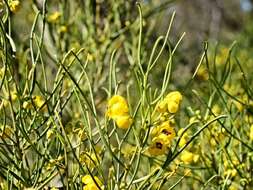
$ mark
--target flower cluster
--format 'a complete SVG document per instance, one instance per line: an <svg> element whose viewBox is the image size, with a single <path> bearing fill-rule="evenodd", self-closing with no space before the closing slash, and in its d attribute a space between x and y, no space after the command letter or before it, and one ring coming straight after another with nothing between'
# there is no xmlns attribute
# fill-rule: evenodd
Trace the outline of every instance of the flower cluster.
<svg viewBox="0 0 253 190"><path fill-rule="evenodd" d="M187 131L186 132L184 128L182 128L178 131L177 136L180 137L179 144L178 144L181 149L188 141L189 141L190 137L191 134Z"/></svg>
<svg viewBox="0 0 253 190"><path fill-rule="evenodd" d="M172 121L165 121L163 122L152 130L151 134L153 138L152 139L152 143L150 147L149 148L149 153L152 155L160 155L164 154L167 150L171 143L171 141L175 136L175 132Z"/></svg>
<svg viewBox="0 0 253 190"><path fill-rule="evenodd" d="M91 177L90 175L86 175L82 177L82 182L84 185L83 190L97 190L101 189L102 185L103 185L101 181L100 181L98 177L95 176Z"/></svg>
<svg viewBox="0 0 253 190"><path fill-rule="evenodd" d="M133 122L133 120L129 113L129 108L127 102L124 97L118 95L114 95L108 102L108 106L106 114L107 117L114 120L119 128L126 129L130 127Z"/></svg>
<svg viewBox="0 0 253 190"><path fill-rule="evenodd" d="M8 3L9 7L11 12L15 13L19 10L20 6L20 4L19 0L9 0Z"/></svg>
<svg viewBox="0 0 253 190"><path fill-rule="evenodd" d="M52 13L48 16L48 18L47 19L49 23L55 23L60 19L61 15L61 13L57 11L56 11Z"/></svg>
<svg viewBox="0 0 253 190"><path fill-rule="evenodd" d="M182 100L182 96L180 92L176 91L169 93L163 100L159 102L157 106L157 110L161 117L158 118L160 118L158 122L159 124L154 128L153 129L151 133L152 138L152 142L149 148L149 153L152 155L161 155L165 153L170 146L172 140L176 135L174 128L174 121L171 119L166 119L168 115L169 116L176 113L178 111L180 104Z"/></svg>
<svg viewBox="0 0 253 190"><path fill-rule="evenodd" d="M245 163L240 163L240 162L236 156L232 154L231 153L230 157L228 157L224 155L223 160L223 168L224 166L223 171L224 169L223 173L224 177L231 176L229 177L234 177L238 174L237 170L240 169L246 168L245 167Z"/></svg>
<svg viewBox="0 0 253 190"><path fill-rule="evenodd" d="M184 150L181 155L180 158L183 163L186 164L196 163L199 159L199 155L194 153L187 150Z"/></svg>
<svg viewBox="0 0 253 190"><path fill-rule="evenodd" d="M182 97L181 93L177 91L174 91L170 93L161 101L160 101L157 107L158 112L162 113L162 114L167 112L171 114L175 114L178 110L181 102L182 101Z"/></svg>
<svg viewBox="0 0 253 190"><path fill-rule="evenodd" d="M41 109L42 111L46 111L47 108L46 107L44 98L41 96L37 95L32 97L32 102L30 101L25 101L23 104L23 108L26 109L32 109L33 107L33 103L37 109Z"/></svg>

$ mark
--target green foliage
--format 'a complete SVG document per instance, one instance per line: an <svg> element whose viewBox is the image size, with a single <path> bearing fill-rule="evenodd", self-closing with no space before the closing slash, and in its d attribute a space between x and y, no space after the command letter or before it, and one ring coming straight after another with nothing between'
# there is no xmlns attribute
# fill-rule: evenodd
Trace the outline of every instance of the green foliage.
<svg viewBox="0 0 253 190"><path fill-rule="evenodd" d="M195 69L186 73L174 74L182 55L179 48L184 38L185 32L172 39L172 30L176 13L172 12L168 21L168 27L164 34L154 39L157 20L156 15L171 5L175 1L145 1L141 3L121 0L113 1L27 1L5 0L0 7L1 11L0 54L1 58L0 81L0 189L45 189L49 188L80 189L139 189L250 189L253 184L252 180L253 102L251 69L253 64L249 51L239 48L235 42L229 48L224 45L214 45L204 42L203 52ZM187 82L179 81L188 77Z"/></svg>

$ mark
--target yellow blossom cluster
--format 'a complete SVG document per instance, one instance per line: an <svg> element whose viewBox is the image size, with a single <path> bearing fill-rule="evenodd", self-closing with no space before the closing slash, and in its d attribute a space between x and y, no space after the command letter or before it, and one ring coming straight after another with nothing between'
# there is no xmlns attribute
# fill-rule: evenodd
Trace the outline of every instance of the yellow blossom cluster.
<svg viewBox="0 0 253 190"><path fill-rule="evenodd" d="M59 18L60 20L61 14L59 11L54 11L56 12L51 13L48 17L47 19L49 23L54 23L58 22Z"/></svg>
<svg viewBox="0 0 253 190"><path fill-rule="evenodd" d="M176 135L175 132L173 125L171 121L165 121L152 130L151 134L153 138L152 141L152 142L149 148L149 153L152 155L161 155L165 153L170 145L172 140L175 136Z"/></svg>
<svg viewBox="0 0 253 190"><path fill-rule="evenodd" d="M232 96L234 97L231 101L230 99L230 103L232 103L238 111L242 113L243 112L253 108L253 100L252 102L251 98L245 91L242 87L241 85L235 84L230 84L232 85L225 84L223 88L224 88L224 90Z"/></svg>
<svg viewBox="0 0 253 190"><path fill-rule="evenodd" d="M191 152L187 150L184 150L181 154L180 158L183 163L186 164L196 163L199 159L199 155Z"/></svg>
<svg viewBox="0 0 253 190"><path fill-rule="evenodd" d="M2 139L9 138L11 138L9 137L13 134L13 130L11 126L7 125L5 125L1 124L0 127L0 136Z"/></svg>
<svg viewBox="0 0 253 190"><path fill-rule="evenodd" d="M190 152L191 146L190 147L189 145L188 150L184 150L181 154L180 156L180 160L185 164L189 164L196 163L199 159L199 155L191 151ZM190 133L183 128L181 128L178 132L178 136L180 137L179 146L180 147L182 148L190 139Z"/></svg>
<svg viewBox="0 0 253 190"><path fill-rule="evenodd" d="M210 134L211 132L210 141L210 145L215 147L218 143L224 142L225 136L226 138L226 133L225 129L220 127L218 124L215 123L211 125L211 127Z"/></svg>
<svg viewBox="0 0 253 190"><path fill-rule="evenodd" d="M32 103L33 102L37 109L41 109L42 111L46 111L45 101L43 97L38 95L34 96L33 95L32 101L31 103L31 101L25 101L23 104L23 108L26 109L32 109L33 105Z"/></svg>
<svg viewBox="0 0 253 190"><path fill-rule="evenodd" d="M199 80L206 81L209 79L209 75L208 70L206 67L206 66L201 65L198 70L197 73L197 75L196 75Z"/></svg>
<svg viewBox="0 0 253 190"><path fill-rule="evenodd" d="M224 177L228 177L227 176L231 177L235 177L237 175L237 171L236 168L244 168L245 166L245 164L243 163L241 164L238 159L234 156L229 157L231 158L224 157L223 159L224 171Z"/></svg>
<svg viewBox="0 0 253 190"><path fill-rule="evenodd" d="M15 13L19 10L20 6L20 1L18 0L9 0L8 3L9 7L11 12Z"/></svg>
<svg viewBox="0 0 253 190"><path fill-rule="evenodd" d="M176 135L174 128L174 124L173 120L169 119L166 120L166 116L171 115L169 114L174 114L178 111L180 104L182 100L182 96L180 92L176 91L173 91L168 94L163 100L159 102L157 106L157 110L161 115L159 123L159 125L155 126L151 132L152 140L151 144L148 150L151 155L161 155L165 153L170 146L172 140Z"/></svg>
<svg viewBox="0 0 253 190"><path fill-rule="evenodd" d="M124 97L118 95L114 95L113 97L109 99L108 104L106 115L109 118L114 120L119 128L126 129L130 127L133 122L133 120L129 113L129 108L127 102Z"/></svg>
<svg viewBox="0 0 253 190"><path fill-rule="evenodd" d="M184 130L186 129L182 128L178 131L177 135L180 137L179 144L180 149L182 147L189 141L190 137L190 133L187 131L184 132Z"/></svg>
<svg viewBox="0 0 253 190"><path fill-rule="evenodd" d="M225 47L224 47L223 48L222 47L220 51L217 55L216 58L216 65L219 66L225 65L226 62L228 58L229 54L229 49Z"/></svg>
<svg viewBox="0 0 253 190"><path fill-rule="evenodd" d="M181 93L177 91L172 91L174 92L170 92L162 101L160 101L157 107L157 111L161 113L162 113L162 114L167 112L171 114L175 114L178 110L181 102L182 101L182 97Z"/></svg>
<svg viewBox="0 0 253 190"><path fill-rule="evenodd" d="M82 177L82 182L84 185L83 190L97 190L101 189L102 185L102 183L99 179L98 177L94 176L93 177L90 175L86 175Z"/></svg>

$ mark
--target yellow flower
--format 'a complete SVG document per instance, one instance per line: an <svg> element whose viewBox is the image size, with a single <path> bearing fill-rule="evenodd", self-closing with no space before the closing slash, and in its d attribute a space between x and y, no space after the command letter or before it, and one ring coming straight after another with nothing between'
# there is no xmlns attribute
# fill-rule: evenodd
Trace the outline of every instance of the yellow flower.
<svg viewBox="0 0 253 190"><path fill-rule="evenodd" d="M4 127L4 125L0 125L0 129L1 133L0 131L0 137L5 138L9 138L13 133L12 129L9 125L5 125Z"/></svg>
<svg viewBox="0 0 253 190"><path fill-rule="evenodd" d="M220 127L217 123L213 123L212 125L211 123L211 133L213 137L214 137L217 142L222 142L226 136L226 132L224 128L220 128Z"/></svg>
<svg viewBox="0 0 253 190"><path fill-rule="evenodd" d="M83 188L83 190L98 190L100 189L98 188L102 186L102 182L97 178L99 177L94 176L93 178L89 175L86 175L82 177L82 183L86 184L85 185ZM97 187L98 184L99 187ZM94 178L94 180L92 179ZM96 180L96 184L95 182Z"/></svg>
<svg viewBox="0 0 253 190"><path fill-rule="evenodd" d="M181 154L181 158L180 156L181 161L182 161L186 164L196 163L198 161L199 157L199 155L197 154L193 154L193 153L186 150L184 150Z"/></svg>
<svg viewBox="0 0 253 190"><path fill-rule="evenodd" d="M226 92L234 96L237 95L242 94L243 93L243 89L239 86L234 84L228 85L230 84L224 84L224 86L223 87Z"/></svg>
<svg viewBox="0 0 253 190"><path fill-rule="evenodd" d="M156 136L160 134L165 134L167 136L167 140L169 140L169 141L173 139L174 138L176 134L174 129L172 125L171 127L171 121L163 121L165 122L161 122L163 123L157 127L156 128L152 130L151 134L152 136Z"/></svg>
<svg viewBox="0 0 253 190"><path fill-rule="evenodd" d="M68 30L67 26L63 25L61 26L60 27L58 30L59 33L66 33Z"/></svg>
<svg viewBox="0 0 253 190"><path fill-rule="evenodd" d="M233 182L231 186L229 186L228 190L239 190L241 188L237 187L239 186L234 183Z"/></svg>
<svg viewBox="0 0 253 190"><path fill-rule="evenodd" d="M23 103L23 108L26 109L31 109L32 108L32 104L30 102L26 101L24 102Z"/></svg>
<svg viewBox="0 0 253 190"><path fill-rule="evenodd" d="M170 101L168 104L168 109L169 113L172 113L173 114L177 112L179 108L179 104L173 101Z"/></svg>
<svg viewBox="0 0 253 190"><path fill-rule="evenodd" d="M249 134L250 140L252 140L253 142L253 125L251 125L250 130L250 136Z"/></svg>
<svg viewBox="0 0 253 190"><path fill-rule="evenodd" d="M181 134L184 133L182 132L186 129L182 128L178 131L178 137L179 137L182 135L181 139L180 137L179 145L179 147L183 147L188 141L190 137L189 138L189 133L186 131L183 135Z"/></svg>
<svg viewBox="0 0 253 190"><path fill-rule="evenodd" d="M247 122L247 123L253 123L253 115L246 115L244 117L245 122ZM238 121L240 121L239 118ZM240 122L239 122L240 123ZM239 125L238 126L239 126Z"/></svg>
<svg viewBox="0 0 253 190"><path fill-rule="evenodd" d="M177 134L179 136L181 136L183 133L184 132L185 128L181 128L181 130L180 128ZM185 135L187 132L184 133Z"/></svg>
<svg viewBox="0 0 253 190"><path fill-rule="evenodd" d="M93 61L94 57L92 54L88 53L87 56L87 60L89 61Z"/></svg>
<svg viewBox="0 0 253 190"><path fill-rule="evenodd" d="M99 190L99 189L95 183L90 183L92 184L88 184L83 187L83 190Z"/></svg>
<svg viewBox="0 0 253 190"><path fill-rule="evenodd" d="M200 120L197 116L193 116L189 118L189 124L191 124L195 122L199 122Z"/></svg>
<svg viewBox="0 0 253 190"><path fill-rule="evenodd" d="M212 107L212 111L215 115L219 115L221 113L221 109L219 105L217 104L216 104Z"/></svg>
<svg viewBox="0 0 253 190"><path fill-rule="evenodd" d="M161 100L163 101L160 101L157 107L158 112L163 113L165 113L167 110L167 102L165 100Z"/></svg>
<svg viewBox="0 0 253 190"><path fill-rule="evenodd" d="M133 122L133 118L132 120L131 116L127 115L122 115L124 116L117 116L115 119L117 126L122 129L128 129L131 125Z"/></svg>
<svg viewBox="0 0 253 190"><path fill-rule="evenodd" d="M168 141L167 136L164 134L160 134L160 135L154 138L153 137L152 143L148 150L150 154L155 156L165 154L167 150L170 145L170 141Z"/></svg>
<svg viewBox="0 0 253 190"><path fill-rule="evenodd" d="M191 169L188 168L184 170L184 175L187 176L191 176L192 174Z"/></svg>
<svg viewBox="0 0 253 190"><path fill-rule="evenodd" d="M172 91L174 92L170 92L162 101L160 101L157 107L158 112L163 113L167 112L167 111L172 114L176 113L178 111L180 104L182 100L182 96L180 92L176 91Z"/></svg>
<svg viewBox="0 0 253 190"><path fill-rule="evenodd" d="M12 102L13 101L17 100L18 96L16 91L11 91L10 94Z"/></svg>
<svg viewBox="0 0 253 190"><path fill-rule="evenodd" d="M172 91L174 92L170 92L166 97L166 99L170 100L168 101L173 101L179 104L182 100L182 94L178 91Z"/></svg>
<svg viewBox="0 0 253 190"><path fill-rule="evenodd" d="M233 102L237 109L241 112L244 110L244 105L237 101L233 101Z"/></svg>
<svg viewBox="0 0 253 190"><path fill-rule="evenodd" d="M198 79L205 81L209 79L209 74L207 68L203 67L205 66L200 66L197 72L197 75Z"/></svg>
<svg viewBox="0 0 253 190"><path fill-rule="evenodd" d="M125 26L128 26L132 23L128 20L126 21L125 22Z"/></svg>
<svg viewBox="0 0 253 190"><path fill-rule="evenodd" d="M118 95L114 95L108 102L108 106L106 114L108 117L114 119L116 117L124 115L128 115L129 109L126 101L123 97Z"/></svg>
<svg viewBox="0 0 253 190"><path fill-rule="evenodd" d="M33 101L36 107L40 109L42 106L44 107L41 109L45 111L46 107L44 106L43 106L45 103L45 101L42 96L34 96L33 99Z"/></svg>
<svg viewBox="0 0 253 190"><path fill-rule="evenodd" d="M215 147L217 144L217 142L215 138L214 137L210 137L210 140L209 141L211 146Z"/></svg>
<svg viewBox="0 0 253 190"><path fill-rule="evenodd" d="M15 13L19 10L20 6L20 4L19 0L11 0L8 2L9 6L11 12Z"/></svg>
<svg viewBox="0 0 253 190"><path fill-rule="evenodd" d="M224 47L223 47L217 55L216 58L216 62L217 66L224 65L225 65L226 59L228 58L229 50L228 48Z"/></svg>
<svg viewBox="0 0 253 190"><path fill-rule="evenodd" d="M97 176L93 176L93 177L92 179L91 175L86 175L82 177L82 183L86 184L86 185L91 183L95 183L96 180L96 183L100 186L102 186L102 183ZM93 179L94 177L95 181Z"/></svg>
<svg viewBox="0 0 253 190"><path fill-rule="evenodd" d="M78 131L78 136L81 141L85 141L83 140L87 139L87 135L85 130L80 128L77 130L75 131Z"/></svg>
<svg viewBox="0 0 253 190"><path fill-rule="evenodd" d="M130 127L133 122L133 120L129 114L129 109L126 101L123 97L118 95L114 95L108 102L108 106L106 114L106 116L114 120L119 128L126 129Z"/></svg>
<svg viewBox="0 0 253 190"><path fill-rule="evenodd" d="M237 173L237 170L235 169L229 169L225 171L224 174L226 177L228 175L232 177L235 177Z"/></svg>
<svg viewBox="0 0 253 190"><path fill-rule="evenodd" d="M49 139L51 139L52 138L54 134L54 130L53 129L49 129L46 134L46 138Z"/></svg>
<svg viewBox="0 0 253 190"><path fill-rule="evenodd" d="M59 11L55 11L55 12L49 15L48 18L48 22L52 23L56 23L59 19L61 17L61 13Z"/></svg>

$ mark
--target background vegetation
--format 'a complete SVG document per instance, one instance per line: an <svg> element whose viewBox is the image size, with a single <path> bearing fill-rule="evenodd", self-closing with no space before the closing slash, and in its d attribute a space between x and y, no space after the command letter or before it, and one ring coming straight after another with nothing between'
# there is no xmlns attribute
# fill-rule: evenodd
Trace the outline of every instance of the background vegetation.
<svg viewBox="0 0 253 190"><path fill-rule="evenodd" d="M249 0L147 0L143 1L127 0L78 0L74 1L62 0L28 0L24 1L12 0L2 0L0 4L0 68L0 189L82 189L86 190L107 189L207 189L236 190L251 189L253 185L253 101L252 80L253 2Z"/></svg>

